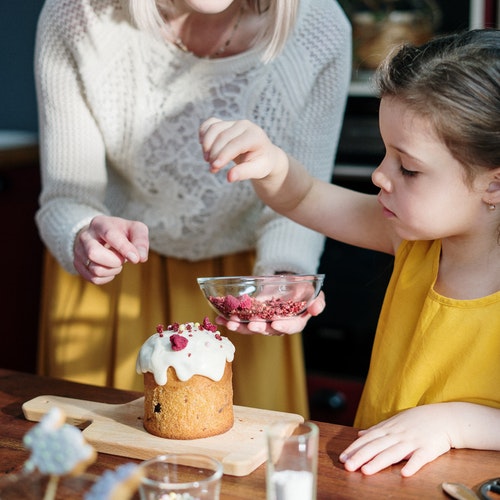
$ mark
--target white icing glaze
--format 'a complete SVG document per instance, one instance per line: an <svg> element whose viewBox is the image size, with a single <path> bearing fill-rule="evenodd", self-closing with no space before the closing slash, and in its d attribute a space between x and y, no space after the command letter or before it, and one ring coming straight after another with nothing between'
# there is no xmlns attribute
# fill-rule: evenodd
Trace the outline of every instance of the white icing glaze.
<svg viewBox="0 0 500 500"><path fill-rule="evenodd" d="M226 361L232 362L234 358L235 347L228 338L221 336L219 331L210 331L198 323L192 322L180 325L177 331L166 329L161 333L153 334L141 347L136 364L136 369L138 373L152 372L157 385L165 385L167 381L167 370L171 365L175 370L178 378L183 381L190 379L193 375L202 375L219 382L224 373ZM187 345L180 350L173 350L170 338L174 333L187 339Z"/></svg>

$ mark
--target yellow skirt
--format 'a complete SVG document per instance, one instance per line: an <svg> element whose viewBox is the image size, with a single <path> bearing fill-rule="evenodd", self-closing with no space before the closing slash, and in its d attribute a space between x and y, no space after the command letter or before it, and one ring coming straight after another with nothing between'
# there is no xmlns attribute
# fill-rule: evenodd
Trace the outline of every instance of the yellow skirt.
<svg viewBox="0 0 500 500"><path fill-rule="evenodd" d="M122 272L110 283L99 287L63 270L47 250L45 257L39 344L39 374L96 385L143 391L142 375L137 375L135 367L136 357L143 342L154 333L157 324L183 323L193 321L202 321L206 315L213 321L215 317L198 286L195 278L203 276L246 275L253 273L254 252L248 252L196 262L163 257L151 251L147 263L136 265L126 264ZM223 334L228 336L235 345L236 351L233 367L234 402L238 405L296 413L309 417L304 360L301 334L280 336L244 335L227 331L220 327Z"/></svg>

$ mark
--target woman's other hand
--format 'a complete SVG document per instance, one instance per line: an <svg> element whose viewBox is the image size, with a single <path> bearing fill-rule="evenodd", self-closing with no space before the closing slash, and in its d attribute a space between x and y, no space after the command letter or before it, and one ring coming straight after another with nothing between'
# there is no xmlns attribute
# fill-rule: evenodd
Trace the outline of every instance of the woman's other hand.
<svg viewBox="0 0 500 500"><path fill-rule="evenodd" d="M244 334L261 334L265 335L278 336L297 333L302 331L310 318L318 315L325 309L325 296L322 290L316 299L310 303L306 311L301 315L296 317L273 321L273 322L256 321L245 323L232 320L227 320L221 316L216 317L216 323L225 327L229 330Z"/></svg>
<svg viewBox="0 0 500 500"><path fill-rule="evenodd" d="M81 229L75 240L74 247L74 265L76 269L83 278L95 284L104 284L109 282L120 273L125 262L138 263L147 261L149 249L148 227L141 222L108 216L96 216L87 227Z"/></svg>

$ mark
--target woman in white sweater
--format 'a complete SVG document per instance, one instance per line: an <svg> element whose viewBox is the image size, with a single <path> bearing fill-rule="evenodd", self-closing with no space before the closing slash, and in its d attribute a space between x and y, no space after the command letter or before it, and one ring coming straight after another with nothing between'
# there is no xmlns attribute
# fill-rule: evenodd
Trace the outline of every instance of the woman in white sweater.
<svg viewBox="0 0 500 500"><path fill-rule="evenodd" d="M40 339L39 371L44 374L95 384L141 390L142 383L134 368L138 349L159 323L199 321L210 311L194 279L199 276L316 272L323 246L324 237L281 217L261 204L249 183L229 185L223 172L215 176L208 172L198 141L198 127L209 115L227 119L249 118L264 128L272 140L304 163L315 177L330 180L350 78L351 40L349 23L338 4L332 0L227 0L46 0L38 25L35 69L38 97L43 188L36 220L46 248ZM266 336L228 333L237 350L234 371L235 404L308 414L301 335L272 335L301 330L309 316L299 322L277 322L261 330L260 323L237 329L270 334ZM309 312L316 315L323 308L322 296Z"/></svg>

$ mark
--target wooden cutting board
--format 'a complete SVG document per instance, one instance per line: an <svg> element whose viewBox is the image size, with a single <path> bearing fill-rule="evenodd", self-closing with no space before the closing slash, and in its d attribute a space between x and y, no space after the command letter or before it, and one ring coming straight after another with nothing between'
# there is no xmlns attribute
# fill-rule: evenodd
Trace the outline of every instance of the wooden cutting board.
<svg viewBox="0 0 500 500"><path fill-rule="evenodd" d="M38 421L53 407L57 406L66 413L67 423L79 426L86 425L83 431L86 440L99 452L137 459L148 459L158 455L169 453L198 453L211 456L222 462L225 474L236 476L244 476L249 474L266 461L265 427L276 421L289 424L289 435L303 419L301 415L238 406L234 406L235 423L232 429L222 435L192 440L173 440L161 438L148 433L143 427L143 398L124 404L108 404L49 395L38 397L24 403L22 409L27 420Z"/></svg>

